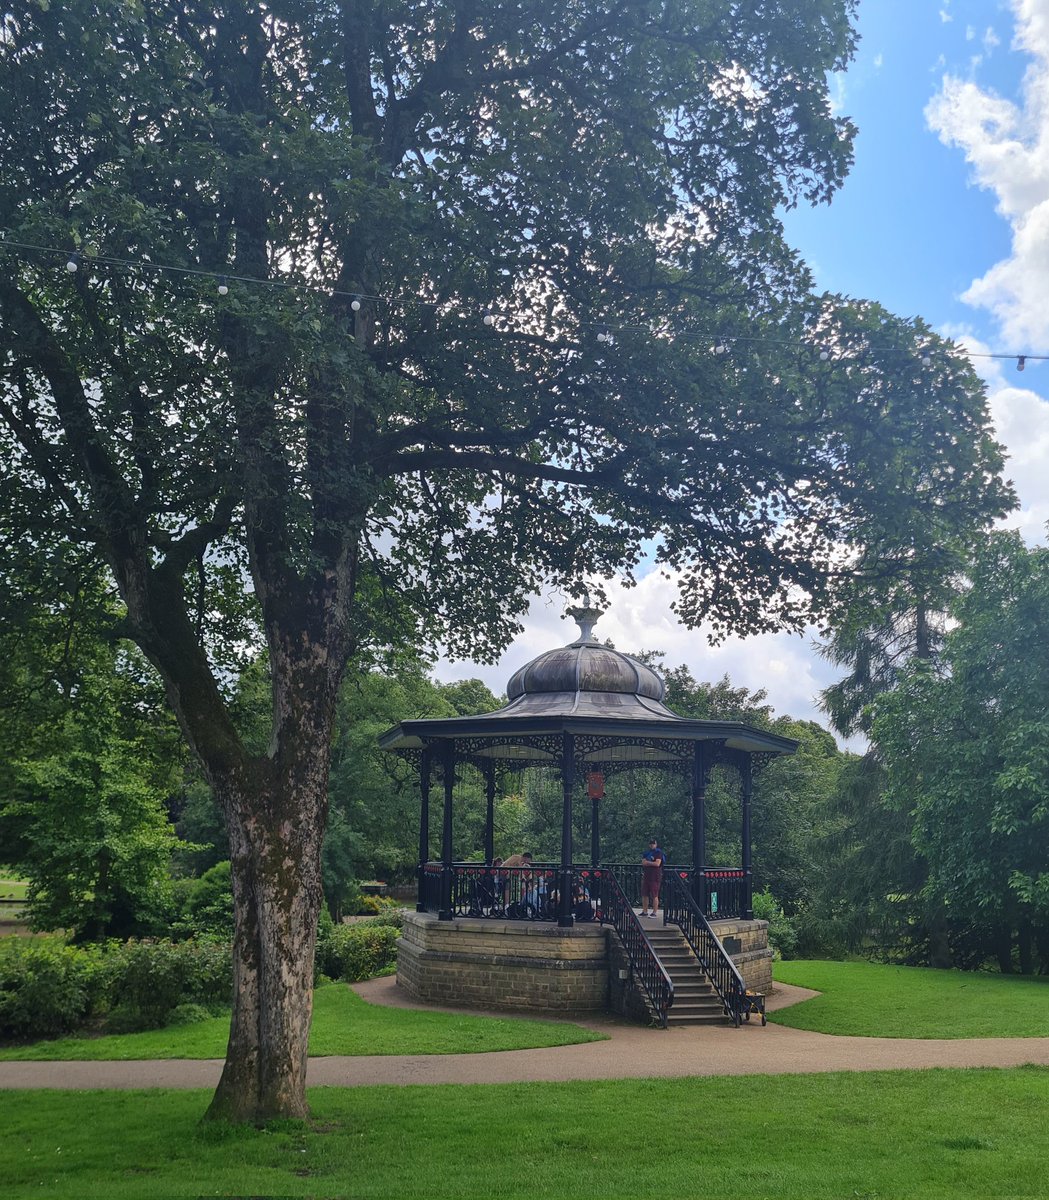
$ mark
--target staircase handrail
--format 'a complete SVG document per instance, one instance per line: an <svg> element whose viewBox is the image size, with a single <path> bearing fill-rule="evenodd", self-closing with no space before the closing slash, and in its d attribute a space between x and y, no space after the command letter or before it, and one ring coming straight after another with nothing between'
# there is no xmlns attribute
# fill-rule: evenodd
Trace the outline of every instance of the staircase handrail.
<svg viewBox="0 0 1049 1200"><path fill-rule="evenodd" d="M669 974L656 953L641 923L614 874L605 867L590 870L590 877L597 880L600 899L598 911L600 921L614 928L626 952L634 974L640 981L662 1026L667 1027L667 1014L674 1001L674 986Z"/></svg>
<svg viewBox="0 0 1049 1200"><path fill-rule="evenodd" d="M738 969L677 872L666 872L664 876L664 922L678 926L722 1002L726 1013L737 1027L747 1009L746 986Z"/></svg>

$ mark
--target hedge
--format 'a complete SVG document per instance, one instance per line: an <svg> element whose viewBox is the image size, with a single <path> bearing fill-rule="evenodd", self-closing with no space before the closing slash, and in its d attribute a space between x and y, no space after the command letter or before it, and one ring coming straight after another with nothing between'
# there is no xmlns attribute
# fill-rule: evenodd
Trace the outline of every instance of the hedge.
<svg viewBox="0 0 1049 1200"><path fill-rule="evenodd" d="M211 1009L228 1008L232 998L232 965L229 945L204 941L148 941L110 942L100 946L74 947L58 936L31 938L0 938L0 1040L29 1040L66 1034L91 1021L104 1019L108 1028L116 1032L164 1026L178 1007L189 1004Z"/></svg>

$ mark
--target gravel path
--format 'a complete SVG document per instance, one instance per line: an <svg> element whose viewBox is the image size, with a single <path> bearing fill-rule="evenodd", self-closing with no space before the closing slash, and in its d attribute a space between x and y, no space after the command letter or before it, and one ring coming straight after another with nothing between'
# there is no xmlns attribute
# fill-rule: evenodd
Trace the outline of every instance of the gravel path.
<svg viewBox="0 0 1049 1200"><path fill-rule="evenodd" d="M865 1071L943 1067L1007 1067L1031 1063L1049 1066L1049 1038L916 1040L832 1036L751 1022L736 1029L727 1025L695 1028L647 1029L605 1016L575 1022L610 1035L607 1041L552 1048L458 1055L333 1057L310 1059L310 1086L463 1084L629 1078ZM129 1088L213 1088L218 1082L221 1060L166 1060L123 1062L0 1062L0 1088L124 1089ZM416 1008L390 976L354 986L368 1002ZM767 1005L770 1012L818 994L781 983Z"/></svg>

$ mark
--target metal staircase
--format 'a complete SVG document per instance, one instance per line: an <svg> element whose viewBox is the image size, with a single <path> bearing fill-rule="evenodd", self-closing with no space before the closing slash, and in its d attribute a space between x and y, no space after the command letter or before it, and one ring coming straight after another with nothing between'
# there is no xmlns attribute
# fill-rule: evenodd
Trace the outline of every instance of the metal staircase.
<svg viewBox="0 0 1049 1200"><path fill-rule="evenodd" d="M728 1018L723 1004L689 945L680 928L674 925L649 925L645 921L645 930L652 947L673 983L673 1005L666 1014L666 1025L678 1026L725 1022Z"/></svg>

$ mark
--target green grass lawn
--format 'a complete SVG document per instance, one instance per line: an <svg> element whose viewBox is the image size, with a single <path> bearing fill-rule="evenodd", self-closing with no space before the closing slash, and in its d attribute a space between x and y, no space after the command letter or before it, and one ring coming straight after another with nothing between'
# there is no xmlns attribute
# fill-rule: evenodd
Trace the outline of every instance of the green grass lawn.
<svg viewBox="0 0 1049 1200"><path fill-rule="evenodd" d="M1003 1069L439 1087L313 1089L312 1120L263 1129L200 1126L206 1092L5 1092L5 1136L0 1143L0 1172L6 1197L136 1198L217 1195L352 1197L356 1200L434 1200L439 1197L523 1198L722 1196L806 1200L851 1198L1044 1197L1049 1177L1049 1138L1044 1127L1049 1068Z"/></svg>
<svg viewBox="0 0 1049 1200"><path fill-rule="evenodd" d="M345 985L327 984L316 989L309 1053L313 1056L348 1055L437 1054L508 1050L565 1045L604 1039L604 1035L570 1023L482 1017L391 1008L366 1003ZM0 1049L0 1061L177 1059L182 1058L224 1058L229 1029L228 1015L196 1023L140 1033L89 1038L66 1038Z"/></svg>
<svg viewBox="0 0 1049 1200"><path fill-rule="evenodd" d="M818 990L823 995L769 1015L772 1021L789 1027L839 1035L916 1038L1049 1037L1049 977L1026 977L850 962L797 960L774 964L775 980Z"/></svg>
<svg viewBox="0 0 1049 1200"><path fill-rule="evenodd" d="M26 897L26 892L28 885L25 881L4 878L0 880L0 899L24 901Z"/></svg>

